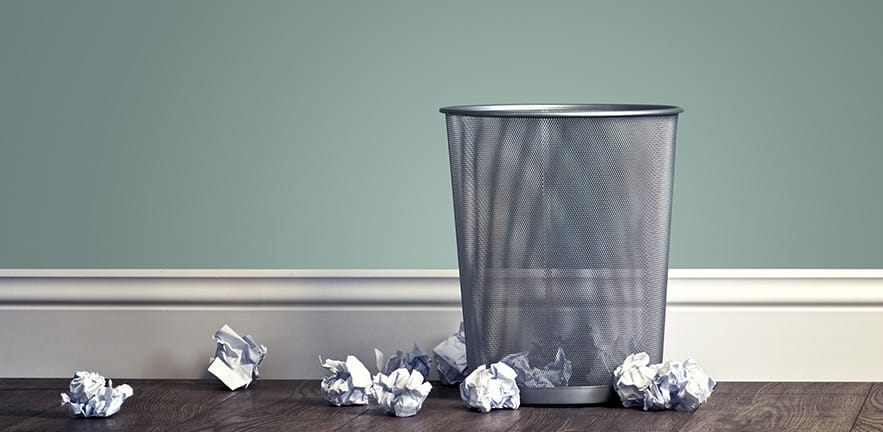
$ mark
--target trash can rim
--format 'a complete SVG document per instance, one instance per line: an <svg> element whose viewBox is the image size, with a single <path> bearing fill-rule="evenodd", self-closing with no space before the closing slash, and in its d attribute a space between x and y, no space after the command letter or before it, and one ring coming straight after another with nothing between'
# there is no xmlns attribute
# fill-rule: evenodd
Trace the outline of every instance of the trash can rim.
<svg viewBox="0 0 883 432"><path fill-rule="evenodd" d="M485 117L618 117L641 116L656 116L675 115L685 111L681 107L669 105L625 104L489 104L487 105L466 105L441 107L439 111L444 114L453 115Z"/></svg>

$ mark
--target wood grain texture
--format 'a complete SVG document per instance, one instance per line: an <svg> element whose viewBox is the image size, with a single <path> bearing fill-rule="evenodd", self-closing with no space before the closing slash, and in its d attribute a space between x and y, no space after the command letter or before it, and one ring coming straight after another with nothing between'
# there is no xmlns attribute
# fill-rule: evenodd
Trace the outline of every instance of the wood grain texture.
<svg viewBox="0 0 883 432"><path fill-rule="evenodd" d="M861 411L856 420L853 431L858 432L862 432L883 431L883 383L875 383L871 389L865 401Z"/></svg>
<svg viewBox="0 0 883 432"><path fill-rule="evenodd" d="M59 393L65 390L69 381L65 379L0 379L0 431L231 431L272 431L281 430L326 431L406 431L410 432L503 431L612 431L656 432L695 431L883 431L883 384L855 383L721 383L709 401L695 413L653 412L623 408L617 403L579 407L523 407L516 411L502 410L484 414L465 408L456 389L436 383L421 412L411 418L397 418L367 407L332 407L322 397L318 381L286 381L260 380L247 389L231 392L216 381L115 380L116 384L127 383L133 386L135 394L117 415L106 419L69 419L59 408Z"/></svg>
<svg viewBox="0 0 883 432"><path fill-rule="evenodd" d="M598 406L571 407L567 406L541 407L524 407L520 409L521 413L519 420L509 431L551 431L570 432L574 431L645 432L677 432L690 418L692 414L688 413L670 411L662 412L646 412L637 408L625 408L617 401Z"/></svg>
<svg viewBox="0 0 883 432"><path fill-rule="evenodd" d="M60 392L54 389L0 389L0 430L4 430L22 422L30 420L40 415L57 407L60 401Z"/></svg>
<svg viewBox="0 0 883 432"><path fill-rule="evenodd" d="M56 390L60 392L67 390L70 380L37 378L0 378L0 391L7 390L39 390L43 389L50 390Z"/></svg>
<svg viewBox="0 0 883 432"><path fill-rule="evenodd" d="M134 396L127 401L119 413L109 418L75 419L67 417L59 407L60 399L59 393L67 389L68 380L54 380L56 389L51 398L41 402L51 405L51 409L4 429L3 432L22 431L97 431L173 430L175 426L202 413L214 410L217 405L236 394L226 390L220 383L211 381L161 381L139 380L114 380L114 384L130 384L134 390Z"/></svg>
<svg viewBox="0 0 883 432"><path fill-rule="evenodd" d="M371 410L338 430L343 431L408 431L444 432L475 431L500 432L508 430L519 421L525 411L499 410L484 414L468 409L463 403L456 388L433 383L433 388L422 409L416 416L405 418L390 416L378 410Z"/></svg>
<svg viewBox="0 0 883 432"><path fill-rule="evenodd" d="M717 385L714 390L714 394L743 393L768 394L840 394L863 395L867 394L872 384L864 382L722 382Z"/></svg>
<svg viewBox="0 0 883 432"><path fill-rule="evenodd" d="M745 432L757 431L798 432L846 432L850 430L866 396L864 395L783 393L777 394L738 393L713 394L706 404L699 408L681 430L685 432L703 432L722 431Z"/></svg>
<svg viewBox="0 0 883 432"><path fill-rule="evenodd" d="M598 419L603 413L598 411L597 408L581 407L539 407L524 407L520 409L519 420L507 431L511 432L520 431L535 431L539 430L563 432L587 431Z"/></svg>
<svg viewBox="0 0 883 432"><path fill-rule="evenodd" d="M176 426L175 430L184 432L208 430L217 431L254 431L277 430L333 430L350 422L365 412L367 407L363 406L343 407L333 407L323 398L318 381L296 381L262 380L256 382L247 389L236 391L235 396L225 400L210 411L204 412Z"/></svg>
<svg viewBox="0 0 883 432"><path fill-rule="evenodd" d="M590 430L595 431L624 432L656 432L679 431L684 424L689 421L693 414L689 413L673 411L665 411L647 412L637 408L624 408L618 403L607 410L607 415L602 416L592 423Z"/></svg>

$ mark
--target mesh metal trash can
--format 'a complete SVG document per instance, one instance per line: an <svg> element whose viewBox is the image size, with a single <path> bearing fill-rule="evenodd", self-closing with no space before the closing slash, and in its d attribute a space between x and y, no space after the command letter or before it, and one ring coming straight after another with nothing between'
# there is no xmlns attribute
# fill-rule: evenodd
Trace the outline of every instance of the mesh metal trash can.
<svg viewBox="0 0 883 432"><path fill-rule="evenodd" d="M629 353L646 351L654 362L662 361L674 147L679 107L648 105L483 105L446 107L440 110L446 117L452 179L463 311L469 368L498 361L508 354L527 351L531 367L541 367L554 360L560 347L573 365L569 384L550 388L521 388L523 404L583 404L604 402L611 397L612 371Z"/></svg>

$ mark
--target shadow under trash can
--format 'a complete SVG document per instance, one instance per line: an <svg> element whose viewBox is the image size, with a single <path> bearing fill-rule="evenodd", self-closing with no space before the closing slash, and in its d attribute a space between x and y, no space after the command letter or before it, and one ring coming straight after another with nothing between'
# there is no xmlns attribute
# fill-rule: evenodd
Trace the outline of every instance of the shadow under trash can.
<svg viewBox="0 0 883 432"><path fill-rule="evenodd" d="M592 105L486 105L445 107L452 179L462 300L469 369L521 352L535 369L560 361L562 353L568 361L568 375L564 380L519 382L522 404L592 404L610 399L613 369L630 353L646 351L653 363L662 361L674 148L679 107L651 105Z"/></svg>

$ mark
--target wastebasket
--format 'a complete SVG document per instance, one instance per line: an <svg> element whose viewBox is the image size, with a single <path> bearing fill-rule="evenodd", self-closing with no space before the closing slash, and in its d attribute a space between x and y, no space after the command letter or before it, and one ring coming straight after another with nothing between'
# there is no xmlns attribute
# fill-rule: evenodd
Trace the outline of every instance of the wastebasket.
<svg viewBox="0 0 883 432"><path fill-rule="evenodd" d="M469 368L498 361L508 354L526 352L533 368L553 362L560 347L573 368L568 384L549 388L520 388L523 404L587 404L605 402L611 395L612 371L629 353L646 351L654 362L662 361L674 147L678 114L684 110L672 105L585 105L482 105L445 107L452 180L462 300Z"/></svg>

